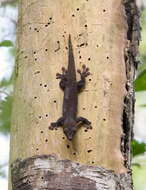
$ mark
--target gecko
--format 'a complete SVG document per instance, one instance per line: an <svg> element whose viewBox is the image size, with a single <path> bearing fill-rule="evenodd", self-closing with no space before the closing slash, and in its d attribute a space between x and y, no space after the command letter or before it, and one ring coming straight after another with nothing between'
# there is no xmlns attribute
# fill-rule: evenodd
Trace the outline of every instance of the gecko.
<svg viewBox="0 0 146 190"><path fill-rule="evenodd" d="M85 80L88 75L90 75L89 68L88 68L84 65L82 65L82 72L81 70L77 70L77 71L80 75L80 79L78 82L76 79L76 73L74 56L73 51L72 43L71 39L71 35L69 35L68 44L68 67L66 70L63 66L62 69L62 74L58 73L56 75L56 79L60 79L60 83L59 84L60 88L64 91L64 96L63 103L62 116L56 122L52 122L49 127L50 130L56 129L59 127L63 127L63 131L66 136L68 140L72 140L78 128L82 125L83 125L88 129L92 129L91 122L87 119L83 117L77 117L78 98L78 94L85 88L85 85L86 81Z"/></svg>

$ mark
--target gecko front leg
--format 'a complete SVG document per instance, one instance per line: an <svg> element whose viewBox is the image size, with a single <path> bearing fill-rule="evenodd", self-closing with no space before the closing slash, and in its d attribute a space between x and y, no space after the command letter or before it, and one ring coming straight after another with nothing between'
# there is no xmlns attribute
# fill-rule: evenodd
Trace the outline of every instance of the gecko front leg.
<svg viewBox="0 0 146 190"><path fill-rule="evenodd" d="M91 122L87 119L83 117L79 117L76 119L77 125L81 126L79 125L85 125L85 128L88 129L92 129Z"/></svg>
<svg viewBox="0 0 146 190"><path fill-rule="evenodd" d="M49 127L50 130L53 130L63 126L64 122L64 118L62 117L60 117L56 122L52 122Z"/></svg>

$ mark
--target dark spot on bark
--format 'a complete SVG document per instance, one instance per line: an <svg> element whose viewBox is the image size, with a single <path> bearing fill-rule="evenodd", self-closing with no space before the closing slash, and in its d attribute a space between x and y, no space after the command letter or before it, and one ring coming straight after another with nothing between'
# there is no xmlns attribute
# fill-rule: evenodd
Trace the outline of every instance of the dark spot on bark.
<svg viewBox="0 0 146 190"><path fill-rule="evenodd" d="M56 103L56 100L54 100L54 103Z"/></svg>
<svg viewBox="0 0 146 190"><path fill-rule="evenodd" d="M48 114L44 115L47 117L48 117Z"/></svg>
<svg viewBox="0 0 146 190"><path fill-rule="evenodd" d="M65 137L62 137L62 139L65 139Z"/></svg>
<svg viewBox="0 0 146 190"><path fill-rule="evenodd" d="M92 161L92 164L94 164L94 161Z"/></svg>
<svg viewBox="0 0 146 190"><path fill-rule="evenodd" d="M109 59L108 55L106 58Z"/></svg>
<svg viewBox="0 0 146 190"><path fill-rule="evenodd" d="M67 145L68 150L70 147L70 145Z"/></svg>
<svg viewBox="0 0 146 190"><path fill-rule="evenodd" d="M31 27L28 28L31 30Z"/></svg>
<svg viewBox="0 0 146 190"><path fill-rule="evenodd" d="M126 90L129 91L129 86L127 82L125 85Z"/></svg>
<svg viewBox="0 0 146 190"><path fill-rule="evenodd" d="M35 54L36 54L36 51L32 52Z"/></svg>
<svg viewBox="0 0 146 190"><path fill-rule="evenodd" d="M36 95L34 98L35 99L37 99Z"/></svg>
<svg viewBox="0 0 146 190"><path fill-rule="evenodd" d="M106 12L105 8L104 10L103 8L103 12Z"/></svg>
<svg viewBox="0 0 146 190"><path fill-rule="evenodd" d="M39 116L39 119L42 119L42 116Z"/></svg>
<svg viewBox="0 0 146 190"><path fill-rule="evenodd" d="M81 47L82 47L86 44L84 43L83 43L78 46Z"/></svg>
<svg viewBox="0 0 146 190"><path fill-rule="evenodd" d="M42 86L42 83L40 83L40 86Z"/></svg>
<svg viewBox="0 0 146 190"><path fill-rule="evenodd" d="M37 61L37 58L35 58L35 61Z"/></svg>
<svg viewBox="0 0 146 190"><path fill-rule="evenodd" d="M85 26L85 28L87 28L87 24L83 26Z"/></svg>
<svg viewBox="0 0 146 190"><path fill-rule="evenodd" d="M80 59L83 57L79 56L79 60Z"/></svg>
<svg viewBox="0 0 146 190"><path fill-rule="evenodd" d="M82 109L85 110L85 108Z"/></svg>
<svg viewBox="0 0 146 190"><path fill-rule="evenodd" d="M48 139L45 139L45 142L48 142Z"/></svg>
<svg viewBox="0 0 146 190"><path fill-rule="evenodd" d="M43 133L43 131L40 132Z"/></svg>
<svg viewBox="0 0 146 190"><path fill-rule="evenodd" d="M27 56L24 57L25 59L29 57Z"/></svg>
<svg viewBox="0 0 146 190"><path fill-rule="evenodd" d="M36 152L37 151L40 149L36 148Z"/></svg>
<svg viewBox="0 0 146 190"><path fill-rule="evenodd" d="M52 17L48 18L51 20L52 20Z"/></svg>
<svg viewBox="0 0 146 190"><path fill-rule="evenodd" d="M39 74L40 72L41 71L37 71L33 74Z"/></svg>
<svg viewBox="0 0 146 190"><path fill-rule="evenodd" d="M91 79L88 80L91 81Z"/></svg>
<svg viewBox="0 0 146 190"><path fill-rule="evenodd" d="M48 27L48 24L46 24L45 27Z"/></svg>
<svg viewBox="0 0 146 190"><path fill-rule="evenodd" d="M79 11L79 8L75 9L78 11Z"/></svg>
<svg viewBox="0 0 146 190"><path fill-rule="evenodd" d="M44 87L47 87L47 84L45 84Z"/></svg>
<svg viewBox="0 0 146 190"><path fill-rule="evenodd" d="M34 28L35 32L37 29L38 28Z"/></svg>
<svg viewBox="0 0 146 190"><path fill-rule="evenodd" d="M94 108L97 108L97 106L94 106Z"/></svg>
<svg viewBox="0 0 146 190"><path fill-rule="evenodd" d="M27 180L28 185L30 182L31 184L30 180Z"/></svg>
<svg viewBox="0 0 146 190"><path fill-rule="evenodd" d="M74 155L76 155L75 151L73 154Z"/></svg>
<svg viewBox="0 0 146 190"><path fill-rule="evenodd" d="M88 60L89 61L92 59L89 57Z"/></svg>
<svg viewBox="0 0 146 190"><path fill-rule="evenodd" d="M57 41L58 44L61 42Z"/></svg>
<svg viewBox="0 0 146 190"><path fill-rule="evenodd" d="M92 152L91 148L90 150L86 151L89 153Z"/></svg>
<svg viewBox="0 0 146 190"><path fill-rule="evenodd" d="M48 49L45 49L45 51L48 51Z"/></svg>
<svg viewBox="0 0 146 190"><path fill-rule="evenodd" d="M73 15L72 13L72 17L75 17L74 13Z"/></svg>
<svg viewBox="0 0 146 190"><path fill-rule="evenodd" d="M84 132L88 132L87 128L86 130L85 128Z"/></svg>
<svg viewBox="0 0 146 190"><path fill-rule="evenodd" d="M106 121L105 117L104 119L103 117L103 121Z"/></svg>

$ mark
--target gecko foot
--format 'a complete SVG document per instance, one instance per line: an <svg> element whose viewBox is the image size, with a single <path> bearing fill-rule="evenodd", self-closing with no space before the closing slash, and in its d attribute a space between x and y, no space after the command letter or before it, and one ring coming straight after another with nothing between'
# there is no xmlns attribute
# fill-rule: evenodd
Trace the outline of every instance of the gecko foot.
<svg viewBox="0 0 146 190"><path fill-rule="evenodd" d="M90 76L89 68L85 66L87 65L82 65L82 72L81 70L77 70L77 71L81 76L81 78L86 78L89 74Z"/></svg>
<svg viewBox="0 0 146 190"><path fill-rule="evenodd" d="M53 129L57 130L59 127L63 126L64 119L65 118L61 117L55 122L52 122L49 127L50 130L55 130Z"/></svg>
<svg viewBox="0 0 146 190"><path fill-rule="evenodd" d="M59 126L58 127L57 123L53 122L55 123L51 123L49 127L50 130L55 130L53 129L57 130Z"/></svg>
<svg viewBox="0 0 146 190"><path fill-rule="evenodd" d="M56 79L63 79L63 81L66 77L67 71L63 66L62 68L62 74L58 73L56 75Z"/></svg>

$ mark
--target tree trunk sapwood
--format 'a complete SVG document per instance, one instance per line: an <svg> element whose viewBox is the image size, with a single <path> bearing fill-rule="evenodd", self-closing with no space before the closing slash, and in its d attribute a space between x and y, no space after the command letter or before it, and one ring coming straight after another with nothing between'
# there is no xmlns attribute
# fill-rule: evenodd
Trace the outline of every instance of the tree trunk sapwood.
<svg viewBox="0 0 146 190"><path fill-rule="evenodd" d="M9 189L16 190L88 190L133 190L131 175L130 163L131 159L130 151L130 146L133 135L134 107L134 97L133 82L138 62L137 58L140 35L139 16L139 12L136 6L135 0L59 0L45 0L41 1L25 0L19 2L19 15L17 33L17 44L18 52L15 71L16 75L11 131L10 168L10 178ZM62 128L52 131L48 129L50 123L56 120L62 113L63 94L56 79L56 73L61 71L61 67L67 68L68 60L68 38L69 34L71 35L75 60L76 69L80 69L84 63L90 70L91 74L88 78L85 90L78 97L78 114L89 119L92 123L92 129L87 132L83 126L78 130L72 141L67 140L63 132Z"/></svg>

